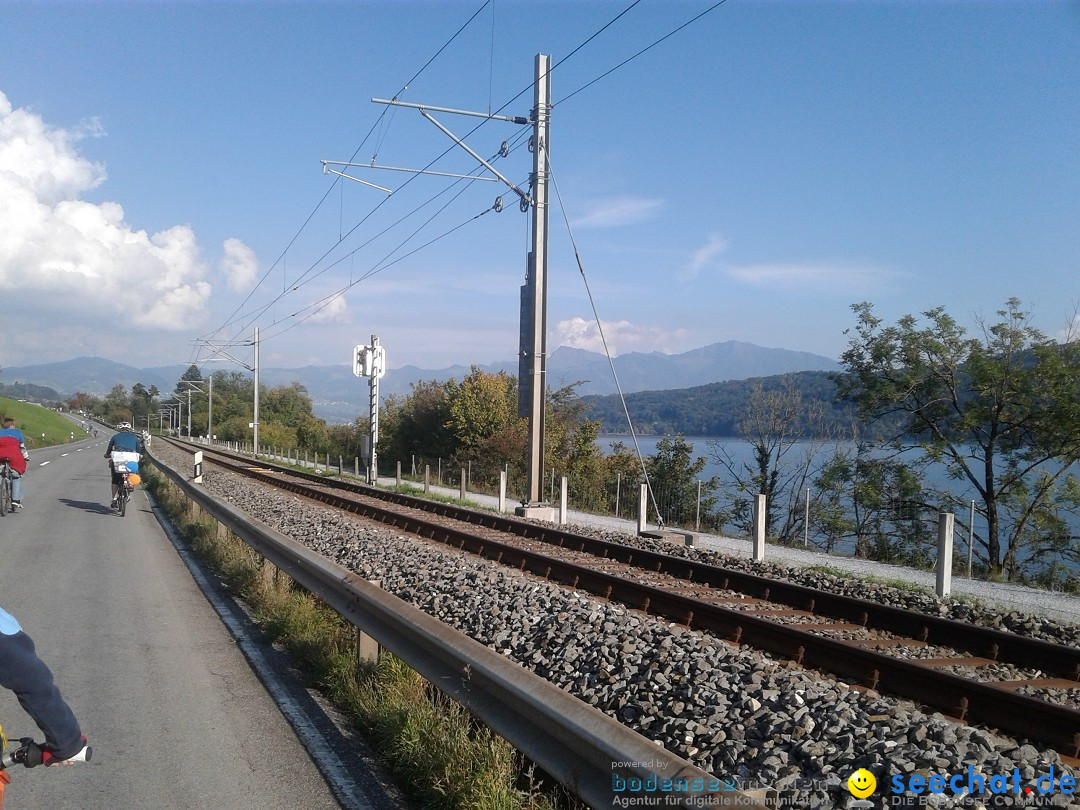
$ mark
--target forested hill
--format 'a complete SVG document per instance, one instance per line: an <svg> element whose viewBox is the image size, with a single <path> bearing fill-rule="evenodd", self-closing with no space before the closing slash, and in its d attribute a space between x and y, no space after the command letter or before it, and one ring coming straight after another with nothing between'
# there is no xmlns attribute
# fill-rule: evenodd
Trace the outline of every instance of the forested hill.
<svg viewBox="0 0 1080 810"><path fill-rule="evenodd" d="M802 409L798 432L811 436L809 413L811 404L820 404L825 415L825 424L834 428L850 430L854 405L836 402L836 388L827 371L807 371L789 374L722 382L683 389L632 393L626 396L627 407L636 432L644 434L682 434L686 436L739 436L738 423L747 416L755 386L759 385L764 393L779 393L790 383L801 398ZM589 407L588 418L602 421L602 433L628 433L625 416L618 395L582 397Z"/></svg>

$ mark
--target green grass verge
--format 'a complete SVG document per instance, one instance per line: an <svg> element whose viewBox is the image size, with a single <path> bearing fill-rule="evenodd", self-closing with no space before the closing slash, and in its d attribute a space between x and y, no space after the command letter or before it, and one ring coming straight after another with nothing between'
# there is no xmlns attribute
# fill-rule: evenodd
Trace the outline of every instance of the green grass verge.
<svg viewBox="0 0 1080 810"><path fill-rule="evenodd" d="M174 495L161 475L148 466L144 481L196 552L222 576L231 592L246 602L267 640L282 645L316 686L361 730L408 798L423 810L554 810L583 807L560 789L543 791L527 777L523 757L509 744L478 723L467 710L445 696L395 656L383 654L375 665L358 663L355 648L355 628L282 574L267 575L260 556L235 536L221 532L213 521L190 521L182 498Z"/></svg>
<svg viewBox="0 0 1080 810"><path fill-rule="evenodd" d="M33 403L20 401L6 397L0 397L0 420L9 416L16 420L16 427L23 432L30 452L41 447L70 443L74 433L74 440L86 438L87 432L56 411Z"/></svg>

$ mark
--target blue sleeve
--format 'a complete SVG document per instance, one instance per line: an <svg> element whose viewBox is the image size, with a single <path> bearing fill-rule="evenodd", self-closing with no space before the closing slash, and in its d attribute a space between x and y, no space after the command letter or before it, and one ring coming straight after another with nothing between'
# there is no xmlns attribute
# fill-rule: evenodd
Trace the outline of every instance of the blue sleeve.
<svg viewBox="0 0 1080 810"><path fill-rule="evenodd" d="M0 685L15 693L22 707L45 735L45 741L59 759L65 759L79 752L83 746L81 731L77 720L54 683L51 671L37 655L32 639L20 630L12 633L0 632ZM18 624L9 614L3 613L0 621L11 620L4 625L9 629L12 621L17 629Z"/></svg>

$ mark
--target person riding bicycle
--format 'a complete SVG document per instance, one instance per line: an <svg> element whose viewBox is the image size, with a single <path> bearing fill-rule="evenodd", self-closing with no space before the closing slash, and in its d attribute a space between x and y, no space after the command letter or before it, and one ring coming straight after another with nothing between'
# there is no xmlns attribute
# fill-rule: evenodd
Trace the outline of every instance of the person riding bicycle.
<svg viewBox="0 0 1080 810"><path fill-rule="evenodd" d="M0 458L8 458L12 473L12 507L16 509L22 509L23 483L22 478L26 470L26 463L30 457L25 445L25 439L22 431L15 427L15 421L13 417L4 417L3 422L3 429L0 429Z"/></svg>
<svg viewBox="0 0 1080 810"><path fill-rule="evenodd" d="M113 435L103 457L110 459L110 465L112 485L112 507L116 506L123 478L121 473L125 469L132 471L128 465L133 463L137 467L143 451L142 441L129 427L125 427Z"/></svg>
<svg viewBox="0 0 1080 810"><path fill-rule="evenodd" d="M82 734L78 721L55 684L51 670L37 655L33 641L24 631L13 616L0 607L0 686L14 692L22 706L45 736L44 746L29 742L26 766L30 767L54 761L62 761L77 755L86 745L86 739Z"/></svg>

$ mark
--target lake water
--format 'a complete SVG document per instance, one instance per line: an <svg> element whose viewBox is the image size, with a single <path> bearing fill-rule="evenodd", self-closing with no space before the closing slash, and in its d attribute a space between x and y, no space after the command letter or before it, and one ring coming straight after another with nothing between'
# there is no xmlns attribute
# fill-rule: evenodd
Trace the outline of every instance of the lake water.
<svg viewBox="0 0 1080 810"><path fill-rule="evenodd" d="M754 459L754 448L750 442L734 438L708 437L683 437L693 447L692 458L704 457L707 465L698 479L705 480L715 476L723 483L731 482L731 477L727 469L716 460L717 448L722 446L737 464L752 464ZM953 492L965 506L975 499L976 505L974 531L977 537L985 537L986 521L977 511L982 501L969 481L950 478L942 465L932 465L926 469L924 485ZM966 549L968 532L969 508L960 507L955 509L957 526L956 549L962 552ZM601 435L596 442L605 453L610 453L613 443L620 442L633 452L635 443L629 435ZM657 444L665 437L650 435L637 438L641 453L644 458L657 454ZM1065 521L1074 537L1080 534L1080 517L1065 514ZM802 449L798 445L790 451L788 457L793 464L804 460L806 444ZM823 461L835 450L835 444L823 444L818 451ZM921 456L921 451L908 451L907 456L913 460ZM1080 463L1072 469L1075 474L1080 475Z"/></svg>

